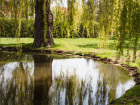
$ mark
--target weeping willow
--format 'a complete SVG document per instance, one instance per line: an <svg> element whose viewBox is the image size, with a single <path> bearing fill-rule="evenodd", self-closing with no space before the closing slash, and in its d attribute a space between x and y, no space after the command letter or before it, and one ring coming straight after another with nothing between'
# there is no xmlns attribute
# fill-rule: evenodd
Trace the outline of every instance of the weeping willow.
<svg viewBox="0 0 140 105"><path fill-rule="evenodd" d="M96 17L97 9L97 0L82 0L82 7L83 11L82 18L83 29L86 29L87 33L87 37L90 38L88 37L93 37L94 33L94 25Z"/></svg>
<svg viewBox="0 0 140 105"><path fill-rule="evenodd" d="M58 36L54 36L57 37L61 36L62 38L66 36L67 32L66 34L65 31L67 26L68 20L67 22L68 11L67 13L67 8L65 7L64 6L63 2L58 2L55 4L57 5L52 8L52 12L54 17L54 33Z"/></svg>
<svg viewBox="0 0 140 105"><path fill-rule="evenodd" d="M121 12L120 11L119 23L120 23L118 27L118 43L117 50L118 48L118 53L122 55L124 54L124 50L126 47L127 51L128 59L132 59L130 57L131 49L133 52L133 61L135 61L136 57L136 50L137 52L139 45L138 47L138 43L140 36L140 23L139 25L140 21L140 2L137 0L123 0L121 3L122 6L120 10Z"/></svg>
<svg viewBox="0 0 140 105"><path fill-rule="evenodd" d="M54 28L57 28L55 29L54 30L56 34L62 34L57 36L65 37L69 38L70 37L75 37L76 34L78 34L78 32L81 20L82 9L81 6L81 0L68 0L67 5L68 6L64 6L63 2L62 1L60 2L56 2L56 6L52 9L54 17Z"/></svg>
<svg viewBox="0 0 140 105"><path fill-rule="evenodd" d="M100 47L105 47L106 43L106 42L111 36L115 36L118 41L117 50L118 48L118 55L123 55L124 53L123 54L124 49L127 49L127 55L131 54L130 53L130 50L133 50L134 54L133 60L134 59L135 61L136 57L136 52L138 49L138 43L140 35L139 22L140 24L140 2L137 0L101 0L99 4L99 21L100 27L99 36L101 41L103 41L104 42L100 44ZM127 57L130 58L130 57L131 56Z"/></svg>
<svg viewBox="0 0 140 105"><path fill-rule="evenodd" d="M67 36L65 37L70 38L68 37L74 38L76 34L77 37L80 34L84 34L85 29L87 33L86 32L87 36L85 37L93 37L94 33L94 26L96 17L97 7L97 1L95 0L68 0L67 3L67 7L65 7L63 6L63 2L57 2L57 3L56 7L53 7L53 14L55 18L54 22L55 24L54 28L56 28L59 24L60 28L60 29L57 30L55 29L56 32L54 33L60 34L59 32L61 31L61 37ZM79 30L81 29L81 25L83 30ZM64 33L65 31L66 29L66 33ZM81 35L79 36L84 36L82 35Z"/></svg>
<svg viewBox="0 0 140 105"><path fill-rule="evenodd" d="M107 44L108 46L107 40L109 40L109 38L113 35L113 31L114 27L113 27L115 16L114 18L115 7L117 3L117 0L101 0L99 3L99 13L98 18L99 16L99 22L100 26L99 31L100 44L100 48L106 47Z"/></svg>
<svg viewBox="0 0 140 105"><path fill-rule="evenodd" d="M76 33L77 34L79 26L80 26L81 14L82 14L81 7L81 1L79 0L68 0L68 16L67 31L67 37L69 37L71 32L73 38L73 34Z"/></svg>
<svg viewBox="0 0 140 105"><path fill-rule="evenodd" d="M68 37L74 38L76 34L77 36L80 35L84 37L83 35L86 31L87 36L86 37L89 38L94 36L94 34L95 26L94 28L95 23L99 23L99 32L100 45L99 43L100 48L104 48L110 46L107 42L110 38L114 37L117 41L117 47L118 55L122 55L124 54L124 50L127 50L127 55L128 55L133 52L133 59L135 60L137 56L137 51L139 47L139 44L138 44L140 36L140 1L138 0L67 0L67 5L65 8L64 5L63 0L44 0L43 10L44 18L44 38L46 41L46 34L48 30L48 24L46 20L47 18L46 13L46 9L47 7L46 2L48 2L48 4L55 2L57 4L53 7L52 8L54 17L54 33L58 34L62 34L59 36L70 38ZM10 0L8 1L4 0L0 0L0 11L2 15L3 13L2 19L9 18L14 18L17 23L17 27L16 36L19 41L21 27L22 19L22 18L26 18L28 23L28 18L33 18L35 14L35 7L36 1L34 0ZM1 22L1 26L4 31L4 22ZM55 29L55 28L59 26L59 30ZM81 29L82 26L82 31Z"/></svg>

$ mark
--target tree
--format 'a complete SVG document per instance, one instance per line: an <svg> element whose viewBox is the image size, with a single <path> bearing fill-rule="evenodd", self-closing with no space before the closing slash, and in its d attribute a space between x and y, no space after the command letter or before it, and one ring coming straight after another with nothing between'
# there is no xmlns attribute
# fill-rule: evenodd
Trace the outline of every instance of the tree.
<svg viewBox="0 0 140 105"><path fill-rule="evenodd" d="M54 44L53 37L53 14L51 13L50 6L50 1L52 0L36 0L35 13L35 36L33 45L36 47L38 47L45 46L43 47L49 46L53 44Z"/></svg>

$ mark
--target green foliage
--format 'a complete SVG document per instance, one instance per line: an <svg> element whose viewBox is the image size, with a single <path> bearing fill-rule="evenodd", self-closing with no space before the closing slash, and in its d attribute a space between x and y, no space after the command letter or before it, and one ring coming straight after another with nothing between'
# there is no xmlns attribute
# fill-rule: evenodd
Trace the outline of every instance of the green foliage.
<svg viewBox="0 0 140 105"><path fill-rule="evenodd" d="M57 38L86 38L99 37L100 39L99 48L105 48L110 47L109 43L107 43L109 39L114 39L118 40L117 45L113 46L113 49L117 49L119 57L120 56L124 54L124 50L128 49L127 50L128 59L130 59L130 50L133 50L133 60L134 62L137 58L137 51L139 50L140 26L140 4L139 0L67 0L67 7L64 7L63 1L61 0L52 0L51 2L55 2L57 4L52 9L53 14L54 18L54 37ZM0 35L3 37L10 37L8 36L15 37L26 37L24 36L30 37L34 37L34 29L33 25L34 23L29 19L27 17L32 16L36 13L34 11L35 3L37 3L33 0L23 0L25 1L11 0L9 2L9 8L10 13L6 12L5 11L6 4L3 0L0 4L0 10L6 13L2 15L4 20L0 20ZM44 16L44 20L45 26L44 33L48 32L47 31L47 27L46 16ZM47 0L44 0L44 6L42 7L45 15L46 8L47 8L45 4ZM12 20L8 20L8 23L5 22L5 18L7 22L8 17L10 17L14 19ZM47 1L49 2L47 6L49 7L50 6L50 0ZM27 19L28 20L20 19L23 18L23 17ZM9 14L12 13L11 15Z"/></svg>
<svg viewBox="0 0 140 105"><path fill-rule="evenodd" d="M101 0L99 4L99 13L98 17L100 26L99 30L100 44L101 42L100 47L101 48L103 48L107 46L106 40L107 41L113 34L113 26L114 12L114 7L116 2L115 1L117 0Z"/></svg>
<svg viewBox="0 0 140 105"><path fill-rule="evenodd" d="M64 38L68 38L83 37L83 38L98 37L98 32L99 34L98 28L99 30L99 25L97 21L96 20L97 5L97 1L95 0L91 1L93 0L84 1L86 0L68 0L68 7L63 7L63 3L60 2L60 4L58 1L56 7L53 7L52 11L54 16L54 37L56 37L60 36Z"/></svg>
<svg viewBox="0 0 140 105"><path fill-rule="evenodd" d="M64 21L60 22L58 21L54 21L54 33L53 31L54 38L67 38L68 31L67 30L67 26ZM83 28L83 24L81 23L82 24L78 27L77 31L75 31L72 29L69 30L69 35L70 33L69 38L86 38L90 37L88 36L87 32L87 28L85 28L87 27ZM91 37L90 35L91 38L97 38L99 33L98 30L99 30L99 26L98 22L94 22L94 36L93 33ZM89 32L91 32L90 30Z"/></svg>
<svg viewBox="0 0 140 105"><path fill-rule="evenodd" d="M6 18L2 19L1 17L0 22L0 37L17 37L17 34L16 34L18 26L18 20L16 19L8 19ZM27 19L21 19L21 24L20 37L27 37L31 38L32 37L33 39L34 35L34 19L30 19L26 20ZM59 21L55 20L54 23L54 30L53 34L55 38L66 38L67 36L67 29L66 31L67 25L66 26L65 21ZM86 27L84 31L82 23L78 30L76 33L73 29L71 30L70 31L70 36L68 37L73 38L87 38L87 36ZM97 38L98 34L99 25L96 21L94 24L94 33Z"/></svg>
<svg viewBox="0 0 140 105"><path fill-rule="evenodd" d="M18 24L19 21L16 19L10 19L4 18L6 19L0 19L0 37L17 37L17 33L15 32L17 32ZM21 20L21 24L20 37L34 37L34 19L28 19L30 20L22 19Z"/></svg>
<svg viewBox="0 0 140 105"><path fill-rule="evenodd" d="M99 4L99 13L98 18L100 27L99 28L99 36L101 41L99 45L100 45L100 49L101 48L107 47L105 46L109 44L107 44L106 41L113 36L112 40L113 39L117 39L118 41L117 45L118 55L123 55L123 52L126 48L127 50L127 55L131 56L130 55L130 50L133 50L133 60L134 62L137 57L137 55L136 53L138 50L140 34L140 4L139 0L101 0ZM130 57L127 58L130 59Z"/></svg>
<svg viewBox="0 0 140 105"><path fill-rule="evenodd" d="M118 44L118 49L121 54L123 54L124 45L125 46L127 46L128 50L128 54L130 49L133 49L134 53L134 56L136 56L136 52L138 49L138 43L140 35L140 29L137 27L140 27L140 6L138 1L136 0L124 0L121 4L122 6L120 10L121 11L120 14L120 26L118 27L120 35L119 33L118 41L119 39ZM134 59L136 59L135 57Z"/></svg>

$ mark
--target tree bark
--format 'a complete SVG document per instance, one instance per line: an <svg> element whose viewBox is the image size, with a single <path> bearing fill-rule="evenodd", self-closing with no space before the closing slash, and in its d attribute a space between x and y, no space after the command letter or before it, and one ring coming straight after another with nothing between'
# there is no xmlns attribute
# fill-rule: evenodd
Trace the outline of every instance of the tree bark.
<svg viewBox="0 0 140 105"><path fill-rule="evenodd" d="M51 13L50 6L50 0L46 0L46 4L45 2L46 8L46 12L45 16L46 15L47 31L46 35L44 37L44 29L45 31L44 27L45 23L44 25L44 15L43 10L44 0L36 0L35 13L35 34L34 41L33 45L36 47L41 47L52 46L50 45L55 44L53 40L53 14ZM48 40L45 40L46 39Z"/></svg>

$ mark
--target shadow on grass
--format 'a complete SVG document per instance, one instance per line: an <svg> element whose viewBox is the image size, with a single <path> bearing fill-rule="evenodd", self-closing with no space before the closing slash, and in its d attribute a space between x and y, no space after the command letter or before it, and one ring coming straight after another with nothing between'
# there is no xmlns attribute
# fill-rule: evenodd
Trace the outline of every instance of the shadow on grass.
<svg viewBox="0 0 140 105"><path fill-rule="evenodd" d="M98 49L98 47L99 49L98 44L94 44L96 43L92 44L82 45L77 45L78 47L85 48L93 48Z"/></svg>
<svg viewBox="0 0 140 105"><path fill-rule="evenodd" d="M1 47L16 47L17 44L0 44Z"/></svg>
<svg viewBox="0 0 140 105"><path fill-rule="evenodd" d="M77 45L78 47L85 48L89 48L100 49L99 46L99 44L95 43L91 44L83 45ZM116 50L116 45L113 43L112 43L107 47L108 46L102 48L109 49Z"/></svg>
<svg viewBox="0 0 140 105"><path fill-rule="evenodd" d="M62 46L59 44L54 44L56 45L52 45L51 48L56 48Z"/></svg>
<svg viewBox="0 0 140 105"><path fill-rule="evenodd" d="M35 48L33 45L33 43L27 43L29 44L25 43L21 43L23 47L30 48Z"/></svg>
<svg viewBox="0 0 140 105"><path fill-rule="evenodd" d="M33 48L33 43L20 43L22 46L23 47L29 48ZM0 44L1 47L17 47L18 44Z"/></svg>
<svg viewBox="0 0 140 105"><path fill-rule="evenodd" d="M19 43L23 46L21 47L30 48L30 49L37 48L33 46L33 43ZM0 47L17 47L19 45L17 44L0 44ZM57 45L52 45L51 48L56 48L62 45L58 44L55 44ZM46 48L44 47L39 47L42 48Z"/></svg>

